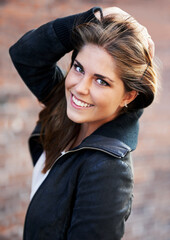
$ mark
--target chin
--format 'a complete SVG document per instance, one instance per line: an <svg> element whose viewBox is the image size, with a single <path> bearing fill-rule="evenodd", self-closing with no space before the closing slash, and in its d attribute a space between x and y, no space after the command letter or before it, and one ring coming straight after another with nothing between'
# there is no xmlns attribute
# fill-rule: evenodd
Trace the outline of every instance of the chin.
<svg viewBox="0 0 170 240"><path fill-rule="evenodd" d="M74 115L76 114L73 114L68 111L67 112L67 117L72 121L75 123L79 123L77 124L83 123L83 120L78 118L78 117Z"/></svg>

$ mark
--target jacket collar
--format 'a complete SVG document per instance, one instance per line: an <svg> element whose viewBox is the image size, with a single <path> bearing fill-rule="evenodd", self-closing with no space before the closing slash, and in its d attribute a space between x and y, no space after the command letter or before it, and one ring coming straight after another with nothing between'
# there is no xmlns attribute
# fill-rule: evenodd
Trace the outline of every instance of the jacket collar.
<svg viewBox="0 0 170 240"><path fill-rule="evenodd" d="M83 149L93 149L105 152L112 155L120 158L124 157L127 153L136 149L138 137L139 128L139 124L138 120L142 114L144 110L138 110L138 111L130 113L126 113L121 115L112 121L109 122L103 125L94 132L89 136L83 140L81 144L70 151L68 152L74 152ZM36 136L35 137L40 135L41 126L39 122L34 130L29 140L30 150L31 153L35 148L35 152L36 154L37 150L37 149L34 142L32 142L32 137Z"/></svg>
<svg viewBox="0 0 170 240"><path fill-rule="evenodd" d="M127 152L135 150L137 145L139 128L139 123L138 119L139 119L143 112L143 110L137 110L139 111L128 113L126 113L121 115L112 121L109 122L103 125L94 132L91 135L84 139L82 143L76 148L91 148L100 149L107 152L111 154L117 155L119 157L123 157L125 156Z"/></svg>
<svg viewBox="0 0 170 240"><path fill-rule="evenodd" d="M127 153L131 151L130 147L125 144L117 139L111 138L104 136L94 134L96 135L93 135L93 134L88 137L77 147L72 150L75 151L73 150L84 149L88 149L101 151L109 154L114 156L115 157L121 158L125 156Z"/></svg>

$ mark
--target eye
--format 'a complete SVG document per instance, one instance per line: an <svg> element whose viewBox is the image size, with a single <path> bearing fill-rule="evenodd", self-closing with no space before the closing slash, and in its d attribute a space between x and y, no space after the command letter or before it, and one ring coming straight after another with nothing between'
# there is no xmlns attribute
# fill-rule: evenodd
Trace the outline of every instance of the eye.
<svg viewBox="0 0 170 240"><path fill-rule="evenodd" d="M101 79L98 79L96 80L99 85L105 86L109 86L109 84L105 81Z"/></svg>
<svg viewBox="0 0 170 240"><path fill-rule="evenodd" d="M73 65L76 72L84 73L84 71L79 65L75 64Z"/></svg>

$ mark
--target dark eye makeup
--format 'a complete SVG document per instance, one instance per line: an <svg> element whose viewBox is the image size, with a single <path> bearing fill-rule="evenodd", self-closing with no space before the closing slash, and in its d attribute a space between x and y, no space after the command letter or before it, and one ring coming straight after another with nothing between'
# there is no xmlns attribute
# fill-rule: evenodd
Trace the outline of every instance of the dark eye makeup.
<svg viewBox="0 0 170 240"><path fill-rule="evenodd" d="M96 79L96 81L97 81L99 85L106 86L110 86L105 80L101 79Z"/></svg>
<svg viewBox="0 0 170 240"><path fill-rule="evenodd" d="M74 63L73 66L76 72L84 73L84 71L82 67L83 66L78 65L80 64Z"/></svg>
<svg viewBox="0 0 170 240"><path fill-rule="evenodd" d="M105 81L102 77L102 75L97 74L93 75L96 77L96 81L99 85L104 86L110 86L107 81ZM79 73L84 74L85 72L83 67L76 59L73 65L75 71Z"/></svg>

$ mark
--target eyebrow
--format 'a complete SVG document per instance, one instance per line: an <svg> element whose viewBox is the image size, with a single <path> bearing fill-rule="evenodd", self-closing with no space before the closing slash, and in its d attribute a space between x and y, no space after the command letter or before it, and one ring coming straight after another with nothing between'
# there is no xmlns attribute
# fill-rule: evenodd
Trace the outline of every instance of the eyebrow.
<svg viewBox="0 0 170 240"><path fill-rule="evenodd" d="M109 81L114 82L113 80L108 77L104 76L100 74L94 74L94 76L100 78L104 79L108 79ZM84 68L80 62L76 59L75 58L75 62L84 70Z"/></svg>
<svg viewBox="0 0 170 240"><path fill-rule="evenodd" d="M94 76L99 77L97 78L107 79L112 82L115 82L113 80L108 77L98 74L94 74Z"/></svg>
<svg viewBox="0 0 170 240"><path fill-rule="evenodd" d="M75 59L74 61L84 70L84 68L80 62Z"/></svg>

